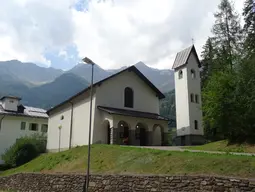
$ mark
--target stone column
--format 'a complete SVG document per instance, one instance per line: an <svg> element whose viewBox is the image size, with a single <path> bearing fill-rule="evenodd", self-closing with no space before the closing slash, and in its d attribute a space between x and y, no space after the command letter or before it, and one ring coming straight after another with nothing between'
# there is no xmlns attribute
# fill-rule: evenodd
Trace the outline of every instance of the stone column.
<svg viewBox="0 0 255 192"><path fill-rule="evenodd" d="M111 144L118 144L119 143L118 138L118 128L116 128L112 127L111 130L111 136L110 140Z"/></svg>
<svg viewBox="0 0 255 192"><path fill-rule="evenodd" d="M129 145L137 145L137 141L135 135L135 130L131 129L129 129Z"/></svg>
<svg viewBox="0 0 255 192"><path fill-rule="evenodd" d="M153 132L152 131L148 131L146 132L147 140L147 145L150 146L153 144Z"/></svg>

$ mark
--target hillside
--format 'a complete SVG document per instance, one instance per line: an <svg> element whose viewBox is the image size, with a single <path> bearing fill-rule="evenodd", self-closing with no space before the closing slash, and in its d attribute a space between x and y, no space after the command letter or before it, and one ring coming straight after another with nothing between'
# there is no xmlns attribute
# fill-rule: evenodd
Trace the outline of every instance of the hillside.
<svg viewBox="0 0 255 192"><path fill-rule="evenodd" d="M172 90L172 91L165 93L165 99L162 99L160 102L160 113L161 115L169 118L170 119L174 120L175 121L170 124L170 127L176 127L176 121L175 123L176 118L176 114L175 101L175 90Z"/></svg>
<svg viewBox="0 0 255 192"><path fill-rule="evenodd" d="M181 152L174 152L150 149L145 149L133 147L106 145L92 145L91 152L91 165L92 173L111 173L115 174L119 173L148 174L172 174L176 175L181 174L187 174L191 175L196 174L233 176L255 178L255 157L228 155L221 155L201 153ZM46 172L50 173L59 172L80 172L84 173L86 164L87 152L87 147L77 147L70 150L58 153L51 153L42 155L28 163L20 167L3 172L2 175L5 175L22 172Z"/></svg>
<svg viewBox="0 0 255 192"><path fill-rule="evenodd" d="M87 81L90 82L91 80L91 65L82 64L78 64L70 70L68 72L76 75L83 78ZM100 66L96 65L94 65L94 81L96 82L105 78L113 74L113 73L107 71L102 69Z"/></svg>
<svg viewBox="0 0 255 192"><path fill-rule="evenodd" d="M57 78L53 81L49 83L44 84L40 86L33 87L29 87L21 83L15 81L8 77L6 78L0 76L0 97L6 95L4 94L18 96L22 98L22 104L37 107L48 109L56 105L70 97L88 86L88 82L82 78L70 73L65 73Z"/></svg>
<svg viewBox="0 0 255 192"><path fill-rule="evenodd" d="M33 106L37 106L43 108L48 109L62 102L70 97L88 86L88 82L83 79L82 78L70 73L65 73L59 77L54 80L53 82L45 84L41 86L35 87L30 89L27 94L23 97L24 102L28 104Z"/></svg>
<svg viewBox="0 0 255 192"><path fill-rule="evenodd" d="M173 89L174 89L174 72L171 70L162 70L156 69L149 67L142 62L139 62L135 64L135 65L150 81L163 92L167 92ZM68 72L73 73L78 76L82 77L88 81L90 81L91 77L91 66L89 65L88 65L81 64L77 65ZM100 67L101 66L95 65L94 70L95 77L94 75L94 77L95 81L99 81L126 68L128 67L123 67L119 69L111 70L105 70Z"/></svg>
<svg viewBox="0 0 255 192"><path fill-rule="evenodd" d="M138 62L135 66L152 82L156 85L155 86L159 88L162 92L166 92L170 91L174 89L174 72L171 70L161 70L149 67L142 62Z"/></svg>
<svg viewBox="0 0 255 192"><path fill-rule="evenodd" d="M25 84L18 81L17 80L15 77L13 77L7 73L1 72L0 73L0 97L4 96L6 94L10 94L20 96L20 95L24 95L29 89Z"/></svg>
<svg viewBox="0 0 255 192"><path fill-rule="evenodd" d="M32 63L23 63L17 60L11 60L9 61L0 61L0 76L4 75L2 74L6 74L8 75L17 81L21 82L27 85L38 85L49 82L53 81L54 79L64 73L63 72L63 71L59 69L50 68L40 67Z"/></svg>
<svg viewBox="0 0 255 192"><path fill-rule="evenodd" d="M15 60L10 61L0 62L0 96L7 95L13 95L22 97L22 103L26 105L43 108L47 109L61 102L87 87L91 79L91 65L79 64L70 70L65 72L57 69L40 67L32 63L25 63ZM164 93L168 92L174 88L174 80L173 71L169 70L160 70L149 67L142 62L138 62L135 66L154 84ZM126 68L125 66L119 69L109 70L105 70L95 64L94 73L94 80L95 82L103 79ZM162 102L164 107L162 114L166 116L175 116L173 103L169 104L169 98L168 93L166 95L167 98Z"/></svg>

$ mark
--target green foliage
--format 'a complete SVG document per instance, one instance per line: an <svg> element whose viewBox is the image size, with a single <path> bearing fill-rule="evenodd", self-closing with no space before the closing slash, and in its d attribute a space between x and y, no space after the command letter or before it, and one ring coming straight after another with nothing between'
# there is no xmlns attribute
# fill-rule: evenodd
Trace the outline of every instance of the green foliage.
<svg viewBox="0 0 255 192"><path fill-rule="evenodd" d="M203 107L205 134L206 138L211 141L226 139L230 142L237 142L239 143L246 142L255 143L255 122L254 118L255 114L255 66L254 41L250 41L253 36L255 27L254 5L251 0L246 0L244 9L245 23L244 30L241 29L238 17L234 10L232 5L229 0L222 0L219 6L219 10L215 15L216 20L213 29L213 36L208 39L205 45L202 54L202 72L201 74L203 87L202 92Z"/></svg>
<svg viewBox="0 0 255 192"><path fill-rule="evenodd" d="M207 43L203 46L202 57L203 59L201 63L202 67L201 75L201 79L202 87L204 87L209 78L215 69L219 68L221 66L217 66L218 63L214 60L216 53L217 50L213 47L215 47L215 43L212 38L209 37L206 42Z"/></svg>
<svg viewBox="0 0 255 192"><path fill-rule="evenodd" d="M254 54L255 54L255 17L255 5L254 0L246 0L244 6L243 14L245 22L244 28L244 32L246 36L245 43L246 56L247 55L249 57Z"/></svg>
<svg viewBox="0 0 255 192"><path fill-rule="evenodd" d="M8 149L5 152L2 156L2 158L7 166L11 166L11 167L15 166L19 166L26 163L31 160L38 156L40 154L45 152L46 148L46 137L43 135L36 135L38 134L28 137L29 136L22 137L16 140L16 142Z"/></svg>
<svg viewBox="0 0 255 192"><path fill-rule="evenodd" d="M204 103L203 102L204 121L207 122L205 129L206 134L208 139L212 140L216 139L216 140L225 138L231 130L232 123L235 116L231 113L235 111L234 107L235 102L234 97L235 81L235 77L234 73L229 73L219 72L214 74L213 74L204 90L202 95Z"/></svg>
<svg viewBox="0 0 255 192"><path fill-rule="evenodd" d="M208 139L212 140L227 139L231 142L236 142L240 143L244 142L255 143L255 132L254 134L255 126L255 75L254 77L255 71L255 56L253 59L242 62L235 71L227 72L218 72L213 74L203 92L203 107L205 126L205 132Z"/></svg>
<svg viewBox="0 0 255 192"><path fill-rule="evenodd" d="M241 27L239 19L239 15L235 12L233 4L228 0L222 0L218 7L219 11L214 14L216 20L214 25L213 26L212 31L214 36L213 37L216 47L214 47L218 50L217 59L218 57L217 62L221 63L221 68L224 69L232 69L235 65L240 56L241 45L242 39Z"/></svg>
<svg viewBox="0 0 255 192"><path fill-rule="evenodd" d="M160 115L167 117L170 119L174 120L175 121L171 121L170 124L171 127L176 127L176 123L175 122L176 117L175 100L175 90L173 90L167 93L165 93L165 99L161 100L160 105Z"/></svg>

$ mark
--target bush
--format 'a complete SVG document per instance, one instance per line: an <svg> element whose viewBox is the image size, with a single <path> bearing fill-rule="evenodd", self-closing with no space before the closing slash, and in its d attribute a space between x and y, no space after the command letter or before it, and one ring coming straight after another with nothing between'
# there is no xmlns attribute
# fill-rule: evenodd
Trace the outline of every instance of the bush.
<svg viewBox="0 0 255 192"><path fill-rule="evenodd" d="M2 156L2 158L7 166L9 166L13 167L22 165L30 161L36 157L40 154L45 152L46 150L46 137L43 135L35 135L31 136L28 136L22 137L16 140L16 142L8 149L5 152Z"/></svg>

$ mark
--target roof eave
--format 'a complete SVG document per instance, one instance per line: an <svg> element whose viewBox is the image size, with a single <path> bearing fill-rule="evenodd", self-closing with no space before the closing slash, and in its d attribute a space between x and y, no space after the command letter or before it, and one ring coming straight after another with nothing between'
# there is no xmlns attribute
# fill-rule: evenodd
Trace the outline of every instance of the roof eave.
<svg viewBox="0 0 255 192"><path fill-rule="evenodd" d="M44 119L48 119L48 117L33 116L24 114L17 114L3 113L0 112L0 115L9 116L25 117L36 118Z"/></svg>
<svg viewBox="0 0 255 192"><path fill-rule="evenodd" d="M97 108L109 114L114 115L126 116L137 117L135 116L130 115L118 114L119 113L109 111L102 106L97 106ZM150 117L140 117L143 118L150 119L159 120L166 121L170 121L170 119L166 117L162 116L158 114L157 115L159 116L163 118L163 119L154 118Z"/></svg>

